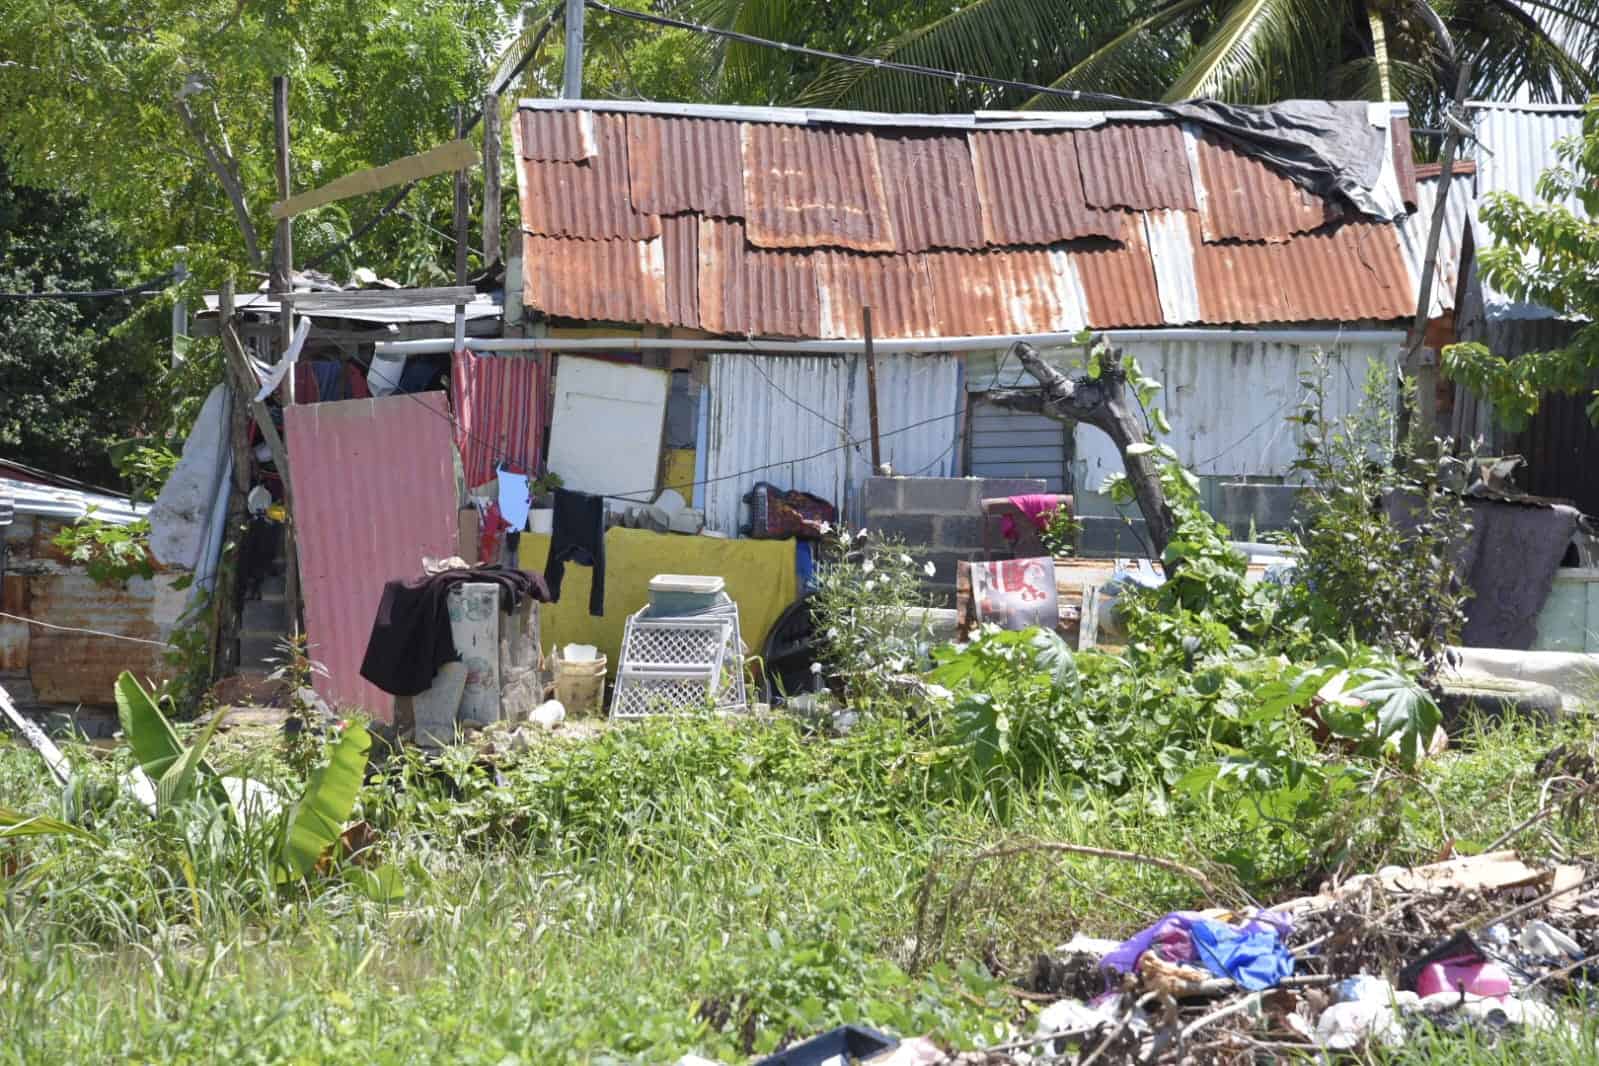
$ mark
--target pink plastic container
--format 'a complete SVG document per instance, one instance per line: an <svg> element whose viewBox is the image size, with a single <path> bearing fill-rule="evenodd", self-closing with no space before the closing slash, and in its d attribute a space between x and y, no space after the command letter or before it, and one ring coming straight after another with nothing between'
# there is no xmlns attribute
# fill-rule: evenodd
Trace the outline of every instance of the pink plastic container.
<svg viewBox="0 0 1599 1066"><path fill-rule="evenodd" d="M1463 956L1430 964L1423 968L1417 978L1416 993L1423 998L1441 992L1458 992L1462 989L1472 995L1503 1000L1512 990L1507 972L1498 964L1469 956Z"/></svg>

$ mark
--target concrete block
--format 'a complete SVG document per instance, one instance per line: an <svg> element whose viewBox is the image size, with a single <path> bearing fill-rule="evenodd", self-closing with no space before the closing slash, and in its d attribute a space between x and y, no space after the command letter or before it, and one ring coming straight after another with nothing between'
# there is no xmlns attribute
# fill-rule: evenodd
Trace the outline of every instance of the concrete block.
<svg viewBox="0 0 1599 1066"><path fill-rule="evenodd" d="M1131 521L1132 529L1121 518L1085 517L1082 521L1083 529L1079 554L1085 557L1097 558L1124 557L1142 557L1147 554L1148 532L1142 518Z"/></svg>
<svg viewBox="0 0 1599 1066"><path fill-rule="evenodd" d="M869 477L864 484L861 497L863 509L868 516L877 513L896 511L901 508L900 493L900 485L905 479L889 477Z"/></svg>
<svg viewBox="0 0 1599 1066"><path fill-rule="evenodd" d="M978 479L956 478L904 478L899 482L900 510L910 513L978 513L980 506L982 481Z"/></svg>
<svg viewBox="0 0 1599 1066"><path fill-rule="evenodd" d="M980 549L982 545L983 528L985 519L981 514L957 514L940 516L935 519L935 529L933 543L939 547L957 549Z"/></svg>
<svg viewBox="0 0 1599 1066"><path fill-rule="evenodd" d="M868 529L874 534L884 535L898 539L909 545L920 546L932 546L935 542L937 517L929 514L890 513L874 516L868 523Z"/></svg>
<svg viewBox="0 0 1599 1066"><path fill-rule="evenodd" d="M981 499L1047 493L1049 484L1045 479L1022 478L988 478L980 480L979 505Z"/></svg>
<svg viewBox="0 0 1599 1066"><path fill-rule="evenodd" d="M935 568L934 575L928 580L928 584L953 589L956 582L957 564L962 561L971 561L981 558L981 553L973 551L933 551L925 556L926 561L931 561Z"/></svg>

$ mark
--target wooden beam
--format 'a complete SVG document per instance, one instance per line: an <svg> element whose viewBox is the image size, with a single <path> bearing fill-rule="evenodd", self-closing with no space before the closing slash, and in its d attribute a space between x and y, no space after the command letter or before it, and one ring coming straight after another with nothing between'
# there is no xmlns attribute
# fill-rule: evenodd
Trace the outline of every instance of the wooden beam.
<svg viewBox="0 0 1599 1066"><path fill-rule="evenodd" d="M476 291L469 285L417 289L378 289L331 292L304 292L291 294L288 299L295 311L305 314L353 310L364 310L464 303L471 302L475 297Z"/></svg>
<svg viewBox="0 0 1599 1066"><path fill-rule="evenodd" d="M457 286L465 286L467 281L468 259L469 191L467 170L463 167L454 173L454 227L455 255L455 279ZM463 301L455 304L455 346L458 351L464 347L465 331L465 310ZM464 108L457 104L455 111L456 137L463 138L466 129Z"/></svg>
<svg viewBox="0 0 1599 1066"><path fill-rule="evenodd" d="M872 460L872 477L882 473L878 395L877 386L877 368L874 350L870 307L865 305L862 309L862 320L864 353L866 362L871 456Z"/></svg>
<svg viewBox="0 0 1599 1066"><path fill-rule="evenodd" d="M502 260L501 243L500 106L500 99L497 94L487 93L483 100L483 156L484 186L482 240L486 268L491 269Z"/></svg>
<svg viewBox="0 0 1599 1066"><path fill-rule="evenodd" d="M326 184L292 197L286 196L270 207L270 216L277 219L287 218L339 200L374 192L397 185L469 167L477 162L477 151L468 141L457 139L431 149L382 165L342 176Z"/></svg>
<svg viewBox="0 0 1599 1066"><path fill-rule="evenodd" d="M275 133L276 174L279 196L287 200L291 192L290 149L288 118L288 100L289 82L287 76L275 76L273 80L273 106ZM293 292L293 270L292 221L285 216L277 224L273 283L270 288L281 297ZM280 352L287 351L293 335L292 314L285 313L280 316ZM285 396L290 404L294 401L292 375L285 384Z"/></svg>

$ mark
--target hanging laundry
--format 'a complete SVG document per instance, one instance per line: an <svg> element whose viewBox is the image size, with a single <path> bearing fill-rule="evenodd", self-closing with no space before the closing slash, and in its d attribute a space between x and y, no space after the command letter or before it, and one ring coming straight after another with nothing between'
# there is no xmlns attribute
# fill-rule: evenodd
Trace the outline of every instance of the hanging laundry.
<svg viewBox="0 0 1599 1066"><path fill-rule="evenodd" d="M500 559L503 534L512 528L502 515L497 502L489 502L483 509L481 523L479 558L488 564Z"/></svg>
<svg viewBox="0 0 1599 1066"><path fill-rule="evenodd" d="M538 472L545 414L545 382L542 360L515 356L479 357L465 349L453 356L451 370L452 397L456 418L456 442L463 459L468 487L476 487L494 478L497 465L504 464L523 471Z"/></svg>
<svg viewBox="0 0 1599 1066"><path fill-rule="evenodd" d="M556 489L552 538L545 568L545 576L553 602L558 600L567 561L593 567L589 608L591 616L604 616L604 582L605 570L604 547L606 509L603 497L565 489Z"/></svg>
<svg viewBox="0 0 1599 1066"><path fill-rule="evenodd" d="M502 466L497 470L498 500L500 512L511 530L520 531L526 527L531 505L531 494L528 476L524 473L514 473Z"/></svg>

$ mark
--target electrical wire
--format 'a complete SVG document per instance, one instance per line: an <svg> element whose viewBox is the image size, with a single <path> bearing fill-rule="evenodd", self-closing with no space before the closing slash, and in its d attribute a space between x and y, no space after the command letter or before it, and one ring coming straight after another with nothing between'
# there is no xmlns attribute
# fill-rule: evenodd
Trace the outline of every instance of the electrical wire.
<svg viewBox="0 0 1599 1066"><path fill-rule="evenodd" d="M67 291L15 292L0 292L0 302L22 302L46 300L69 300L118 298L144 295L164 289L174 276L170 273L160 278L144 282L130 287Z"/></svg>
<svg viewBox="0 0 1599 1066"><path fill-rule="evenodd" d="M664 27L679 29L808 57L882 70L947 80L957 85L969 83L1023 91L1086 103L1103 104L1120 108L1159 109L1163 105L1110 94L1080 91L942 69L933 67L837 53L774 40L652 13L616 7L601 0L585 0L585 7L608 14Z"/></svg>
<svg viewBox="0 0 1599 1066"><path fill-rule="evenodd" d="M173 646L170 642L156 641L86 628L57 625L31 618L0 611L0 617L38 627L58 631L83 634L164 648Z"/></svg>

